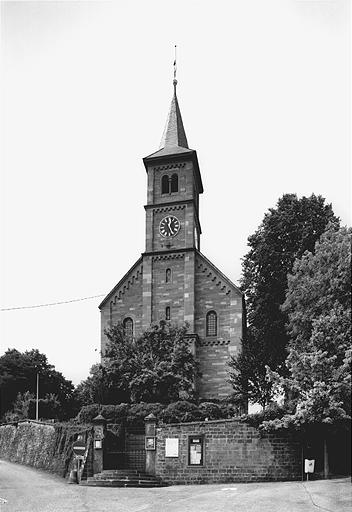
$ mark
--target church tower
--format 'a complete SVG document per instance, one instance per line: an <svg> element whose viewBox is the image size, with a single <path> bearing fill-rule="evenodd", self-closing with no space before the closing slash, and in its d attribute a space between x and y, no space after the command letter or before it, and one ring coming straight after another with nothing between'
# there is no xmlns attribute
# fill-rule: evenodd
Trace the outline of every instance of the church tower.
<svg viewBox="0 0 352 512"><path fill-rule="evenodd" d="M143 259L143 293L143 329L147 329L151 322L155 322L163 318L180 325L186 321L189 325L189 332L194 333L194 319L195 304L194 300L195 252L199 247L201 229L199 219L199 194L203 193L203 189L196 151L189 149L176 94L177 81L174 79L174 92L165 128L159 150L143 159L148 178L148 186L146 212L146 249Z"/></svg>
<svg viewBox="0 0 352 512"><path fill-rule="evenodd" d="M242 295L239 289L208 260L200 252L200 242L201 228L199 216L199 196L204 191L196 151L189 148L176 93L177 80L173 79L174 92L159 150L143 159L147 175L147 203L144 207L146 214L146 240L145 251L129 271L100 304L102 323L102 353L106 342L104 329L121 321L130 335L138 336L148 329L150 325L163 319L179 326L188 324L188 335L193 352L200 363L202 377L196 385L202 399L226 396L231 390L227 382L228 374L227 362L230 356L239 350L242 333Z"/></svg>

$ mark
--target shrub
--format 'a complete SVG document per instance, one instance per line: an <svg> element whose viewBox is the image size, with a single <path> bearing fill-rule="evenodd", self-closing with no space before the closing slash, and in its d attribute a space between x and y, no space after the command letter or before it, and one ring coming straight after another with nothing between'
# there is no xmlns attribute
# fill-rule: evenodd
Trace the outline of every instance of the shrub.
<svg viewBox="0 0 352 512"><path fill-rule="evenodd" d="M223 418L223 411L219 405L215 403L211 402L204 402L199 405L199 411L205 420L206 419L211 420L215 420Z"/></svg>
<svg viewBox="0 0 352 512"><path fill-rule="evenodd" d="M100 412L104 417L108 423L124 423L127 417L129 410L130 405L122 403L121 404L111 405L103 405Z"/></svg>
<svg viewBox="0 0 352 512"><path fill-rule="evenodd" d="M165 423L176 423L183 422L200 421L204 419L204 414L200 411L198 406L194 404L187 401L179 401L168 405L160 414L160 419Z"/></svg>
<svg viewBox="0 0 352 512"><path fill-rule="evenodd" d="M162 412L164 406L159 403L145 403L141 402L143 403L135 404L131 405L127 417L127 423L130 425L144 425L144 421L145 417L152 413L159 419Z"/></svg>
<svg viewBox="0 0 352 512"><path fill-rule="evenodd" d="M254 427L259 428L263 421L274 420L278 418L282 418L288 411L287 405L281 406L274 402L273 402L264 410L254 414L243 415L241 419L243 421Z"/></svg>
<svg viewBox="0 0 352 512"><path fill-rule="evenodd" d="M92 405L83 406L77 416L77 422L80 423L92 423L93 418L97 416L99 414L100 410L100 405L98 404L90 404Z"/></svg>

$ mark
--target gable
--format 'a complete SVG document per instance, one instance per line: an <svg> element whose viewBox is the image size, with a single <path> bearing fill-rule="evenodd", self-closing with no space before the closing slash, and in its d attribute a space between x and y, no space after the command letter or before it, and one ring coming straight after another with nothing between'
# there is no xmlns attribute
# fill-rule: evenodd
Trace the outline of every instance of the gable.
<svg viewBox="0 0 352 512"><path fill-rule="evenodd" d="M196 259L197 268L208 275L211 279L211 280L216 282L217 286L227 294L231 291L237 295L242 298L243 294L239 288L226 276L209 260L199 251L197 251L197 261Z"/></svg>
<svg viewBox="0 0 352 512"><path fill-rule="evenodd" d="M124 294L126 290L130 288L130 287L139 276L139 274L142 274L142 256L136 262L117 284L108 294L103 300L99 306L99 309L101 309L105 306L107 302L111 300L116 296L118 297Z"/></svg>

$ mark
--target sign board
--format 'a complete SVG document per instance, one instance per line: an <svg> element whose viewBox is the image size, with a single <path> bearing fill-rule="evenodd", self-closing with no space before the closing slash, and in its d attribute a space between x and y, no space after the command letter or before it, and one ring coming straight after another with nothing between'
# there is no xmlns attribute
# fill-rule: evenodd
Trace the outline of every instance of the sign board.
<svg viewBox="0 0 352 512"><path fill-rule="evenodd" d="M74 442L73 447L74 454L78 456L84 456L85 451L86 449L86 445L84 441L78 440Z"/></svg>
<svg viewBox="0 0 352 512"><path fill-rule="evenodd" d="M155 436L146 436L145 439L145 449L148 450L155 450L156 448L156 440Z"/></svg>
<svg viewBox="0 0 352 512"><path fill-rule="evenodd" d="M178 457L179 455L179 439L177 438L166 438L165 441L165 457Z"/></svg>
<svg viewBox="0 0 352 512"><path fill-rule="evenodd" d="M203 435L199 435L201 436L190 436L189 439L189 446L188 461L189 465L196 466L204 465L203 464Z"/></svg>
<svg viewBox="0 0 352 512"><path fill-rule="evenodd" d="M305 459L305 473L313 473L314 471L315 460L314 459L310 460L309 459Z"/></svg>

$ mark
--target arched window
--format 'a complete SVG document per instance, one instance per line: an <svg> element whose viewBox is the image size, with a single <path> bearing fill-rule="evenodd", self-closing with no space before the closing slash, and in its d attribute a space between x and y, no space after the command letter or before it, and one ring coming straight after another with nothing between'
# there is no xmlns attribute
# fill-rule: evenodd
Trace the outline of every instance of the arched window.
<svg viewBox="0 0 352 512"><path fill-rule="evenodd" d="M217 315L215 311L209 311L206 316L206 336L217 336Z"/></svg>
<svg viewBox="0 0 352 512"><path fill-rule="evenodd" d="M178 192L178 176L177 174L173 174L171 178L171 192Z"/></svg>
<svg viewBox="0 0 352 512"><path fill-rule="evenodd" d="M162 194L170 193L169 192L169 177L168 175L164 175L162 178L161 183Z"/></svg>
<svg viewBox="0 0 352 512"><path fill-rule="evenodd" d="M171 269L169 268L167 269L166 270L165 279L166 283L171 282Z"/></svg>
<svg viewBox="0 0 352 512"><path fill-rule="evenodd" d="M130 317L124 319L123 324L125 335L128 337L133 337L133 321Z"/></svg>
<svg viewBox="0 0 352 512"><path fill-rule="evenodd" d="M166 307L165 312L165 318L168 322L170 319L170 307L168 307L170 306Z"/></svg>

